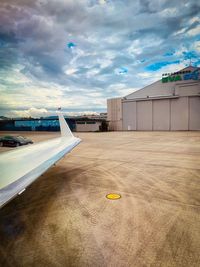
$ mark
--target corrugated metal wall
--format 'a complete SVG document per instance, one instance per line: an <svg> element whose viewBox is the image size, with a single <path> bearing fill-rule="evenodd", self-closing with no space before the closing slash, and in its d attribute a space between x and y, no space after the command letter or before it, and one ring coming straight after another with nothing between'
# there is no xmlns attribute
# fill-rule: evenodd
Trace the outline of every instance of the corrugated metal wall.
<svg viewBox="0 0 200 267"><path fill-rule="evenodd" d="M123 130L186 130L200 130L200 97L190 96L192 97L182 97L174 99L166 99L139 101L122 102L123 124Z"/></svg>

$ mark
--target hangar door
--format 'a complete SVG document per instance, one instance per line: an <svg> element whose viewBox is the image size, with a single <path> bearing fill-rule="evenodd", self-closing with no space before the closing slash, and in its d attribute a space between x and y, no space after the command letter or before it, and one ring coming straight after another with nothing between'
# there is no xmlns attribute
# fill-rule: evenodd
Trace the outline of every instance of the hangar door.
<svg viewBox="0 0 200 267"><path fill-rule="evenodd" d="M188 112L188 97L180 97L182 98L175 99L171 99L171 130L188 130L189 113Z"/></svg>
<svg viewBox="0 0 200 267"><path fill-rule="evenodd" d="M137 130L152 130L152 101L138 101L137 104Z"/></svg>
<svg viewBox="0 0 200 267"><path fill-rule="evenodd" d="M154 100L153 103L153 130L170 130L170 100L168 99L164 99L166 100Z"/></svg>
<svg viewBox="0 0 200 267"><path fill-rule="evenodd" d="M125 102L127 103L123 103L122 109L123 115L123 130L136 130L136 102Z"/></svg>
<svg viewBox="0 0 200 267"><path fill-rule="evenodd" d="M189 130L200 130L200 97L189 97Z"/></svg>

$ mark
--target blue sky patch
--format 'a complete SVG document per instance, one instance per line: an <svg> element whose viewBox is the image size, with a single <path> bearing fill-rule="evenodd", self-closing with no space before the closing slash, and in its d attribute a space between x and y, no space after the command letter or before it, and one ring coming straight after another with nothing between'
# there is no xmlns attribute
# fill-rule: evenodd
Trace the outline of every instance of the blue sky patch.
<svg viewBox="0 0 200 267"><path fill-rule="evenodd" d="M186 59L191 59L198 58L198 56L196 52L194 51L185 51L182 53L184 57L184 59L188 60Z"/></svg>
<svg viewBox="0 0 200 267"><path fill-rule="evenodd" d="M173 51L169 51L171 52L167 52L163 55L166 57L173 56L175 52Z"/></svg>
<svg viewBox="0 0 200 267"><path fill-rule="evenodd" d="M75 43L71 42L70 42L67 44L68 48L73 48L77 45Z"/></svg>
<svg viewBox="0 0 200 267"><path fill-rule="evenodd" d="M180 60L175 60L177 61L169 62L168 61L162 62L157 62L146 67L147 70L152 71L156 71L160 69L165 66L172 64L179 64L180 62Z"/></svg>

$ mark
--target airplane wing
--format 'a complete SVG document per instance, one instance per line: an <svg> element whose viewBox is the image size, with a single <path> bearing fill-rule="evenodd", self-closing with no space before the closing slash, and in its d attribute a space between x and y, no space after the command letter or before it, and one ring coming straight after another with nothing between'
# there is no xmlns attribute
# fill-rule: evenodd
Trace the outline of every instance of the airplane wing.
<svg viewBox="0 0 200 267"><path fill-rule="evenodd" d="M81 139L74 137L65 120L63 115L59 112L58 114L61 132L61 137L56 138L31 145L24 147L20 147L8 152L4 152L0 154L0 208L13 198L21 193L33 182L66 154L68 153L76 146L81 142Z"/></svg>

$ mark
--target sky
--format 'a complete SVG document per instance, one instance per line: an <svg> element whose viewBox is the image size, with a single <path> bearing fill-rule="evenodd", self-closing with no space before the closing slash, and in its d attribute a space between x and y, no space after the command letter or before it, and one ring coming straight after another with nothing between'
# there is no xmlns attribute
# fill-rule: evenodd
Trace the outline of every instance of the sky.
<svg viewBox="0 0 200 267"><path fill-rule="evenodd" d="M24 0L0 0L0 116L18 117L25 116L31 116L36 117L53 115L58 107L62 107L65 114L74 115L97 113L106 111L106 99L124 96L153 82L160 79L163 73L177 71L189 65L191 60L193 66L200 66L200 2L196 0L139 0L36 0L32 1Z"/></svg>

